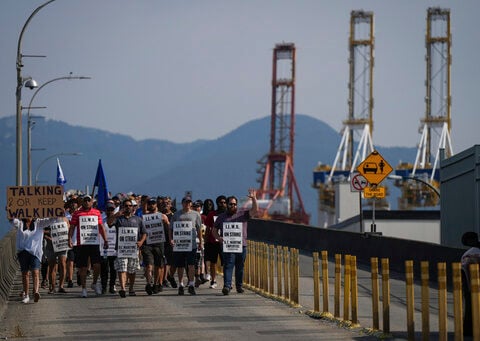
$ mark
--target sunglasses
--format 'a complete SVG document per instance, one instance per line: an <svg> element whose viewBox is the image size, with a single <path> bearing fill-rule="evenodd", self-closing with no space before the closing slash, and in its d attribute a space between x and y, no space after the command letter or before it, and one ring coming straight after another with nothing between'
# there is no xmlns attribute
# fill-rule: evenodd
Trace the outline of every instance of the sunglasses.
<svg viewBox="0 0 480 341"><path fill-rule="evenodd" d="M88 198L84 198L83 201L85 202L89 202L93 199Z"/></svg>
<svg viewBox="0 0 480 341"><path fill-rule="evenodd" d="M228 206L237 206L237 203L228 203Z"/></svg>
<svg viewBox="0 0 480 341"><path fill-rule="evenodd" d="M125 204L124 207L131 207L134 205L130 204Z"/></svg>

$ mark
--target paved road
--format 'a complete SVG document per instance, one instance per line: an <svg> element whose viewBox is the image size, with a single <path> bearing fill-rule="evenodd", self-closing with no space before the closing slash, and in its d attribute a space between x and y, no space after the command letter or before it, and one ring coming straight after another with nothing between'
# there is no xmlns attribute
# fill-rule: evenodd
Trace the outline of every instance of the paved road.
<svg viewBox="0 0 480 341"><path fill-rule="evenodd" d="M134 339L151 340L188 340L199 339L222 340L363 340L377 340L372 336L367 336L341 328L330 322L313 319L282 303L262 297L248 290L242 295L233 292L228 296L223 296L220 289L211 289L204 285L197 289L197 295L179 297L176 290L168 288L158 295L148 296L143 290L145 282L140 274L136 286L137 296L122 299L117 295L107 295L97 296L89 289L89 298L80 298L80 288L74 287L66 294L48 295L43 289L41 300L37 303L22 304L18 295L21 281L19 275L12 290L6 312L1 322L0 336L5 338L22 337L26 340L130 340Z"/></svg>
<svg viewBox="0 0 480 341"><path fill-rule="evenodd" d="M25 305L20 302L21 279L18 275L0 325L0 338L22 336L26 339L55 340L112 339L119 340L136 338L158 340L191 340L195 338L210 338L214 340L277 340L281 339L288 340L378 340L375 336L362 333L364 329L372 326L370 269L359 267L358 273L359 291L359 317L361 328L350 330L340 327L336 322L314 319L303 314L314 307L313 294L312 263L311 258L300 254L300 308L292 308L285 304L261 296L248 290L242 295L234 293L226 297L221 294L221 285L216 289L210 289L206 284L197 289L197 295L178 297L176 289L167 288L160 295L148 296L143 290L145 282L140 272L137 277L136 290L138 296L122 299L117 295L96 296L90 289L88 299L80 298L80 288L74 287L66 294L49 295L43 290L40 302ZM403 276L391 274L391 308L390 315L392 340L406 340L406 294ZM430 318L431 340L438 339L437 291L432 288L430 292L431 312ZM417 310L415 314L416 338L420 340L420 287L416 286L415 293ZM330 286L329 309L333 314L333 287L334 263L329 263ZM449 339L453 339L452 299L450 293L448 297L449 311ZM341 304L341 316L343 316L343 302Z"/></svg>

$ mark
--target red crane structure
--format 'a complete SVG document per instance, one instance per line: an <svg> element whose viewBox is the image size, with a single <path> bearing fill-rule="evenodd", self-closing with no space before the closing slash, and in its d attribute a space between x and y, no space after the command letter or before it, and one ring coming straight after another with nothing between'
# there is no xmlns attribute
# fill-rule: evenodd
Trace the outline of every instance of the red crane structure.
<svg viewBox="0 0 480 341"><path fill-rule="evenodd" d="M295 45L291 43L276 44L273 53L272 92L271 109L271 122L270 151L259 163L261 162L263 175L261 179L261 187L258 191L260 207L264 218L304 224L309 224L309 216L305 211L294 172L295 100Z"/></svg>

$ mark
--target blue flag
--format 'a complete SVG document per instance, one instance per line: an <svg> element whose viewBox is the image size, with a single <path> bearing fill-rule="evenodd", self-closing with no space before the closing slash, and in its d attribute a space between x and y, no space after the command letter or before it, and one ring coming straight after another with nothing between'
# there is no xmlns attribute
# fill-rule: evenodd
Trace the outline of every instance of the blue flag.
<svg viewBox="0 0 480 341"><path fill-rule="evenodd" d="M59 185L63 186L67 181L63 173L63 171L60 164L58 157L57 160L57 178L56 182L58 186Z"/></svg>
<svg viewBox="0 0 480 341"><path fill-rule="evenodd" d="M97 200L97 206L99 210L106 211L106 205L108 198L109 200L108 194L108 190L107 185L104 174L102 164L100 158L98 165L97 171L93 186L93 192L95 191L95 187L99 188L98 189Z"/></svg>

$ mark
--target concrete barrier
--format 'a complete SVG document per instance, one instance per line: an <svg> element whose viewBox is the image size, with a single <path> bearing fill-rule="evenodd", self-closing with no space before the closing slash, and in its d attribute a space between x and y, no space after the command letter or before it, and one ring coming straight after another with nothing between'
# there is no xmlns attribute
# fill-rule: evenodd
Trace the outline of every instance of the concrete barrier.
<svg viewBox="0 0 480 341"><path fill-rule="evenodd" d="M370 266L370 259L373 257L389 259L390 270L400 273L405 273L405 260L414 260L414 270L415 278L420 278L421 271L420 262L428 261L432 264L447 262L448 278L451 278L451 264L460 261L465 249L448 247L436 244L382 236L373 234L333 230L270 220L253 219L249 222L248 235L249 239L260 241L273 244L288 245L289 247L310 252L328 251L330 257L336 254L346 254L355 255L359 263ZM431 279L437 279L437 269L432 266L429 270Z"/></svg>

